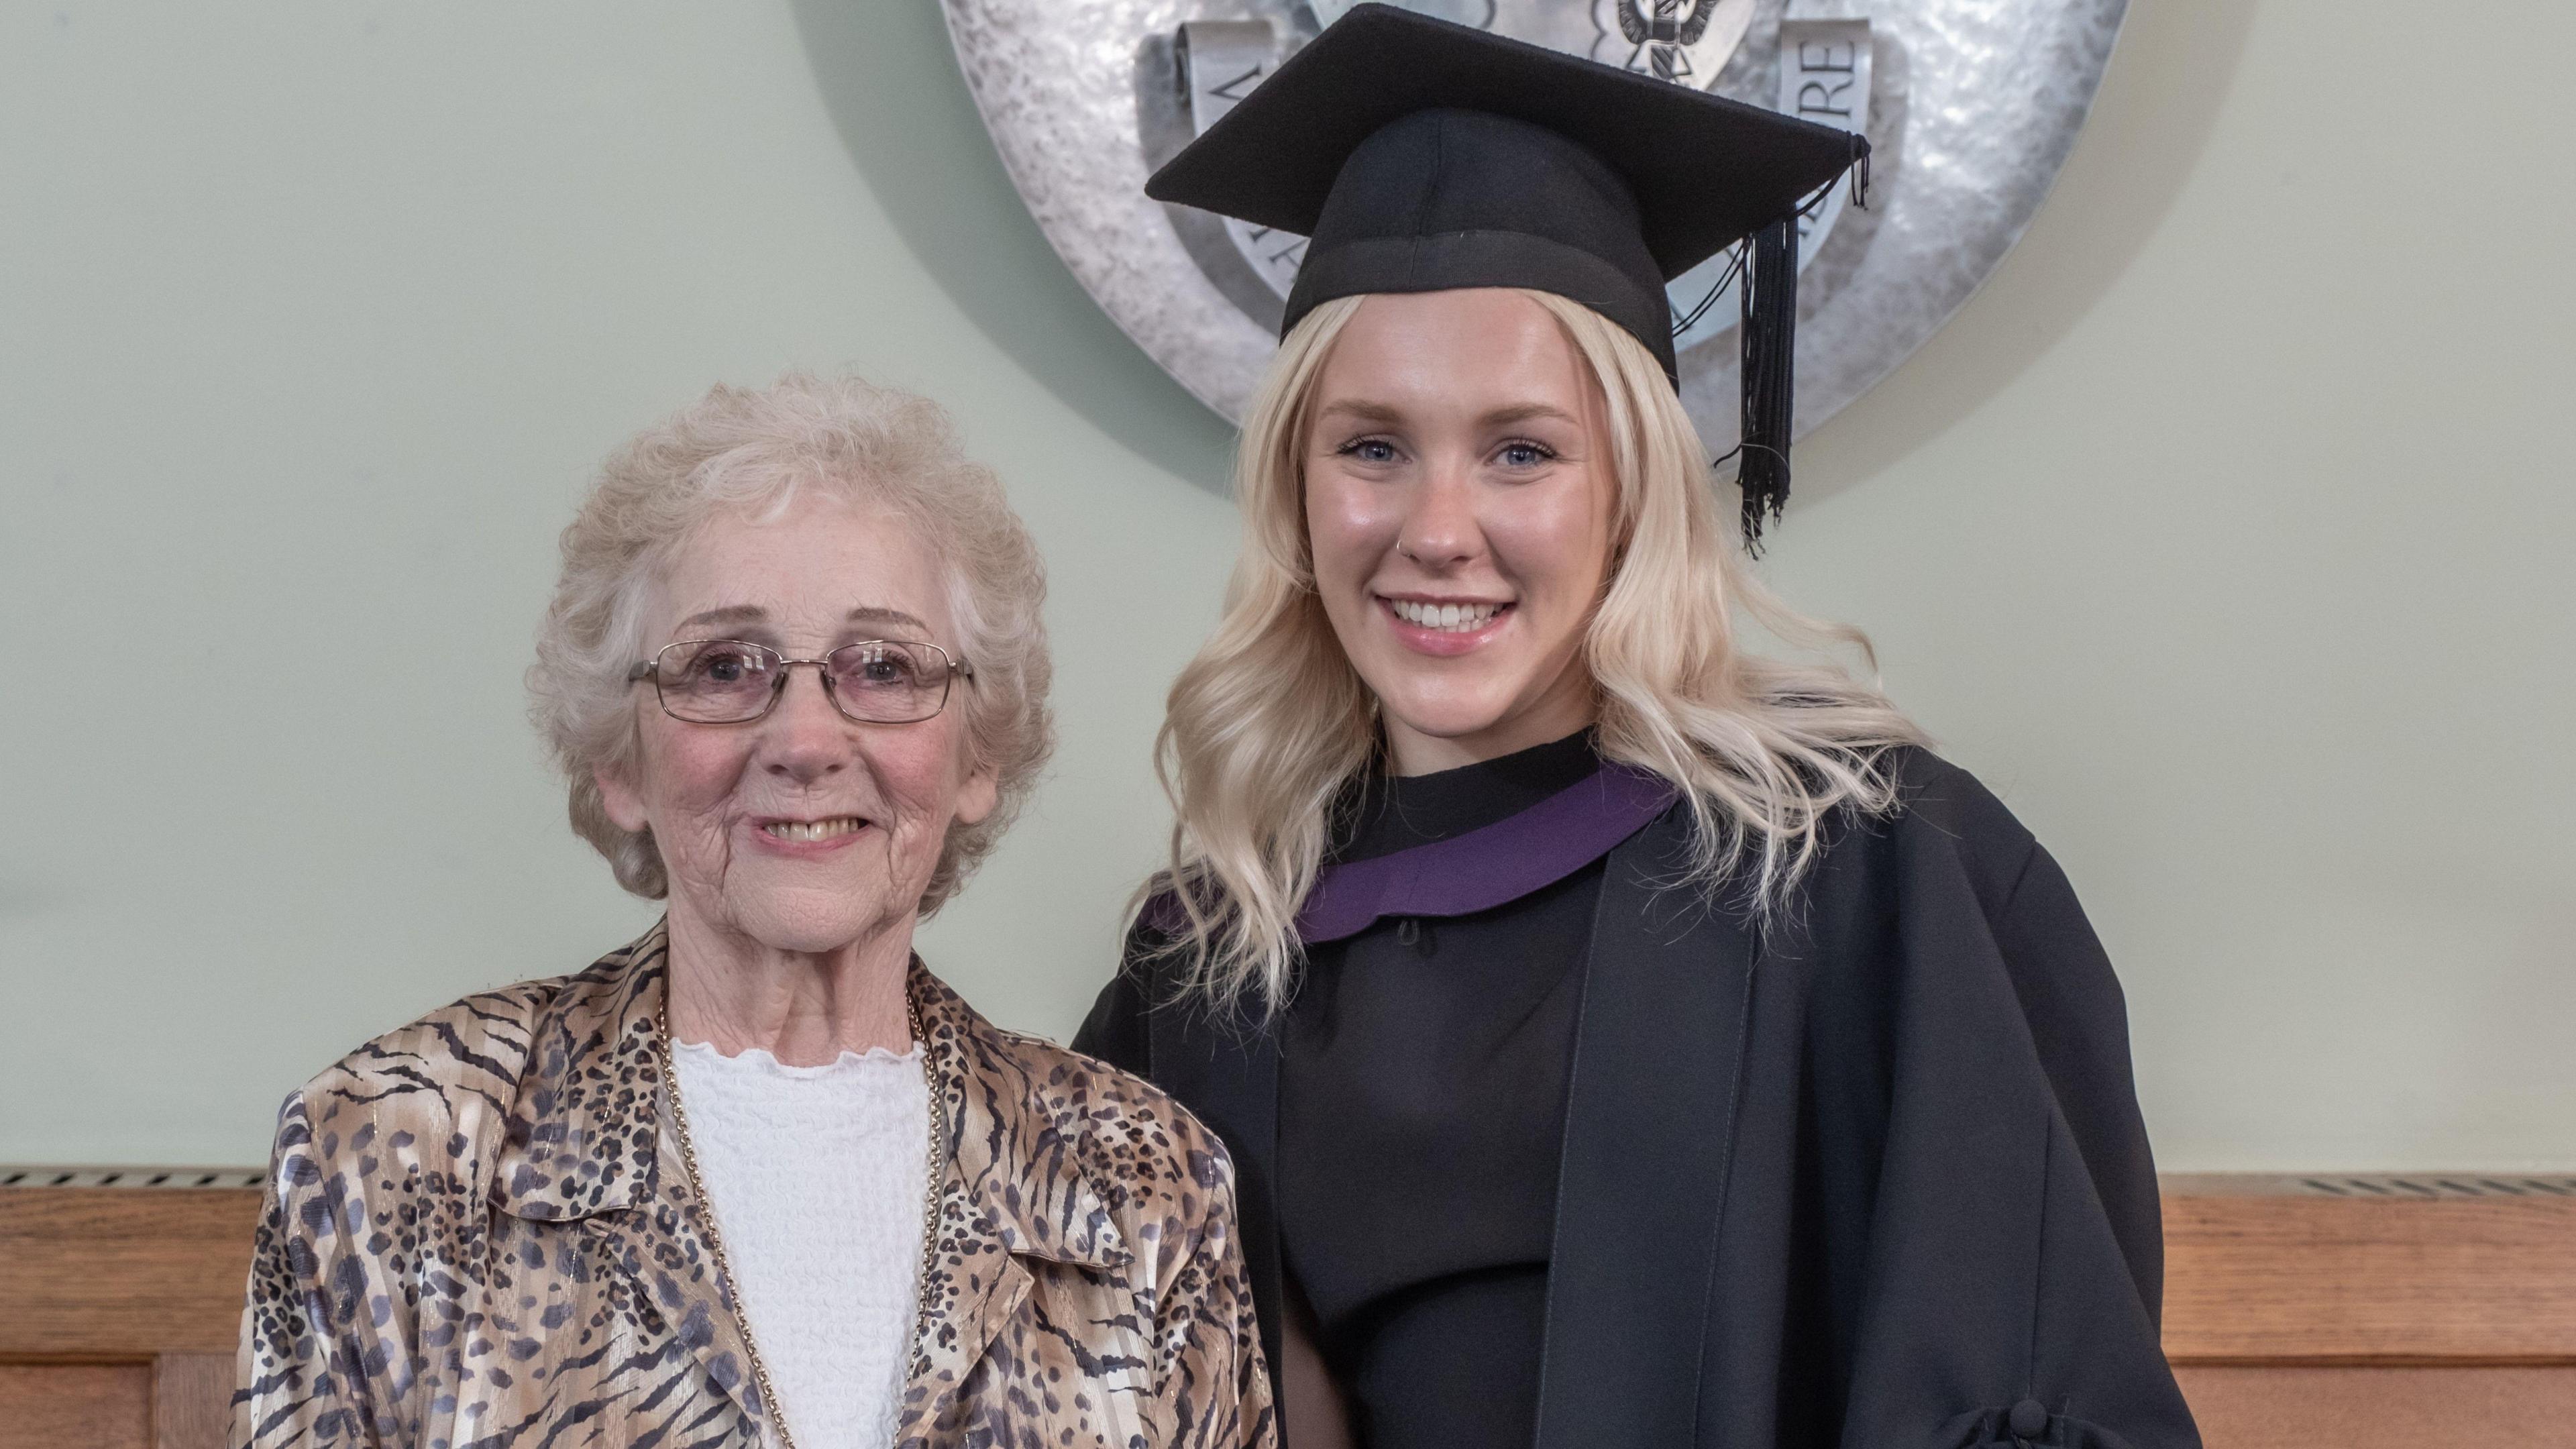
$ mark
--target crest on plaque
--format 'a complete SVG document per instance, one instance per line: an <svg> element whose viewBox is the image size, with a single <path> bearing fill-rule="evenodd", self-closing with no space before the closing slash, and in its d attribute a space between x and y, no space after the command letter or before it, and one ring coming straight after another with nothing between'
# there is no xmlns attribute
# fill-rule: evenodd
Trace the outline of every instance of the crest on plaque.
<svg viewBox="0 0 2576 1449"><path fill-rule="evenodd" d="M1852 208L1849 188L1833 187L1812 201L1800 224L1799 433L1810 430L1895 368L1961 306L2035 215L2083 122L2124 13L2125 0L1401 0L1405 8L1868 135L1873 147L1870 210ZM1228 418L1239 421L1269 357L1306 239L1143 198L1143 178L1229 110L1357 0L942 0L962 68L1010 175L1059 254L1115 321L1185 387ZM1738 430L1736 256L1730 251L1673 280L1668 291L1685 402L1712 450L1732 447Z"/></svg>

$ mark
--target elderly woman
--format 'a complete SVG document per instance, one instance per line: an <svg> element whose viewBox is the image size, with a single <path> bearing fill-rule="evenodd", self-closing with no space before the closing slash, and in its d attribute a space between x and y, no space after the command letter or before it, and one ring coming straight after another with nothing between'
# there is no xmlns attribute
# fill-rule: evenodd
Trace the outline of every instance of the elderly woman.
<svg viewBox="0 0 2576 1449"><path fill-rule="evenodd" d="M1218 630L1173 688L1163 745L1180 821L1174 859L1077 1045L1165 1085L1227 1137L1242 1168L1245 1248L1291 1445L1956 1449L2185 1449L2198 1439L2159 1349L2157 1187L2131 1082L2120 989L2059 868L1989 792L1921 747L1921 735L1876 689L1827 664L1750 653L1740 619L1797 644L1851 637L1795 618L1764 593L1731 540L1677 384L1666 279L1755 228L1746 312L1747 441L1780 463L1798 207L1866 151L1859 139L1694 91L1372 5L1338 19L1157 176L1153 193L1310 237L1280 349L1238 454L1246 541ZM1787 481L1778 467L1746 469L1748 523Z"/></svg>
<svg viewBox="0 0 2576 1449"><path fill-rule="evenodd" d="M1140 1080L988 1023L932 976L911 949L917 922L955 894L1029 792L1050 746L1040 560L991 473L964 460L932 404L862 383L793 377L762 393L724 388L619 452L563 537L563 569L530 676L537 716L570 780L571 818L632 893L668 901L660 924L582 972L470 998L363 1046L289 1098L282 1111L244 1322L233 1442L252 1445L652 1444L792 1448L1004 1442L1059 1446L1268 1445L1271 1402L1238 1252L1227 1154L1184 1110Z"/></svg>

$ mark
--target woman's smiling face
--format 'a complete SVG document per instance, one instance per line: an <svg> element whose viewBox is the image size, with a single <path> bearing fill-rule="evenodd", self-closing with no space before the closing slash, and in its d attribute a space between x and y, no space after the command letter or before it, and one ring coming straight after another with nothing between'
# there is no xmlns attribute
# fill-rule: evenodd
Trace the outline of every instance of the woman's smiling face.
<svg viewBox="0 0 2576 1449"><path fill-rule="evenodd" d="M1319 594L1343 650L1380 702L1397 773L1416 774L1491 758L1568 735L1593 721L1594 687L1581 661L1581 641L1612 561L1617 498L1602 391L1576 347L1542 305L1506 289L1370 295L1337 336L1316 380L1303 447L1304 507Z"/></svg>
<svg viewBox="0 0 2576 1449"><path fill-rule="evenodd" d="M862 724L846 719L826 696L816 670L799 666L765 718L738 724L689 724L664 713L649 682L636 685L637 760L630 774L598 776L610 817L623 829L649 828L667 869L674 922L784 950L824 953L887 930L908 930L952 824L980 821L996 804L995 779L969 761L959 682L938 714L912 724ZM810 494L774 520L722 515L695 533L663 579L649 616L647 652L682 640L733 639L766 646L792 658L814 659L841 645L872 639L915 640L960 649L939 566L900 517Z"/></svg>

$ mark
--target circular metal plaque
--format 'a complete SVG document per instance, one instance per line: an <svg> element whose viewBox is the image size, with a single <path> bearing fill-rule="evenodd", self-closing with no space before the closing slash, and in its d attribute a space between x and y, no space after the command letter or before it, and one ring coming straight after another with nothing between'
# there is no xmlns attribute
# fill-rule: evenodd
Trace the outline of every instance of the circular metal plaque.
<svg viewBox="0 0 2576 1449"><path fill-rule="evenodd" d="M1798 432L1809 432L1901 364L1968 299L2026 227L2053 183L2093 100L2127 0L1414 0L1407 7L1865 132L1874 144L1868 210L1835 192L1804 226L1797 368ZM958 61L1008 172L1054 249L1115 322L1182 385L1229 420L1240 421L1276 343L1276 326L1302 241L1145 199L1144 178L1352 0L942 0ZM1739 428L1736 306L1715 263L1672 286L1685 403L1712 451L1732 448Z"/></svg>

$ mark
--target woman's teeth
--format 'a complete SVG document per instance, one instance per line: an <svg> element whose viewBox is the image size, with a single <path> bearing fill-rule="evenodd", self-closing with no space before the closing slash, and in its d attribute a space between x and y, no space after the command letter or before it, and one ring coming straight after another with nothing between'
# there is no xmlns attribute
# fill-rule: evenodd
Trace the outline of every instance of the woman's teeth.
<svg viewBox="0 0 2576 1449"><path fill-rule="evenodd" d="M782 821L769 824L763 827L766 833L783 840L818 841L852 833L862 828L865 822L855 817L842 817L828 820L808 822Z"/></svg>
<svg viewBox="0 0 2576 1449"><path fill-rule="evenodd" d="M1437 604L1406 600L1388 599L1388 604L1397 617L1417 627L1450 632L1468 632L1482 627L1491 621L1504 606L1497 604Z"/></svg>

